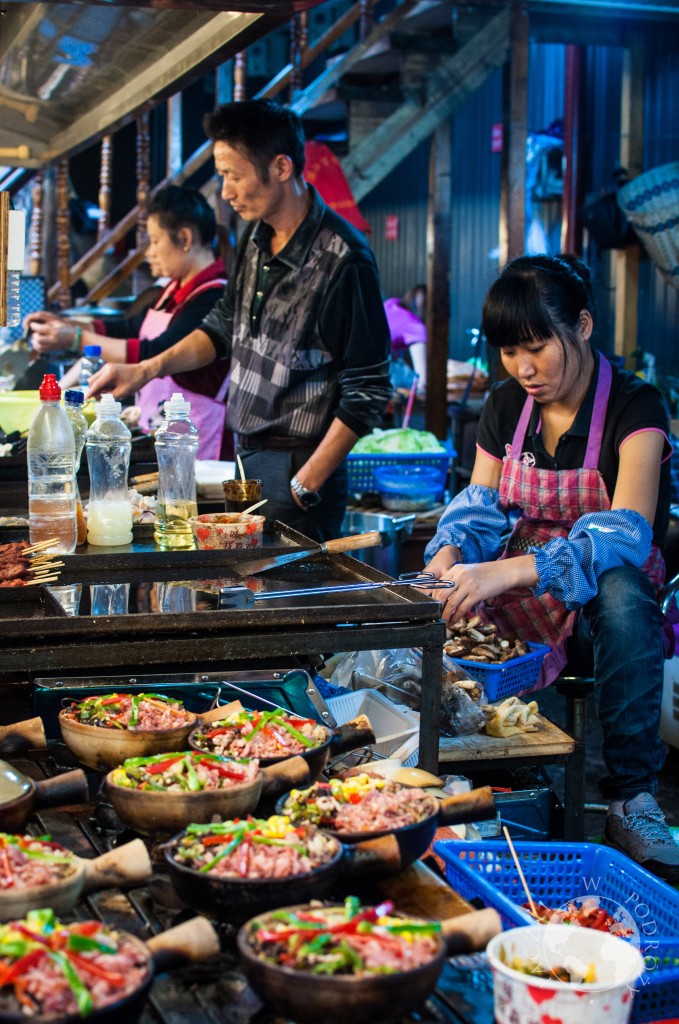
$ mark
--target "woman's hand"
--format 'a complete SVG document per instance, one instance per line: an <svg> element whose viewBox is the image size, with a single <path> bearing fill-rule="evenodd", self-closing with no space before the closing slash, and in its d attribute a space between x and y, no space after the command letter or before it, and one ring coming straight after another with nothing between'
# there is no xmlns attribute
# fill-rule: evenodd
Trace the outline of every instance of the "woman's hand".
<svg viewBox="0 0 679 1024"><path fill-rule="evenodd" d="M459 618L473 615L476 607L479 603L501 595L518 586L530 586L537 582L538 577L534 567L534 561L531 555L491 562L466 564L458 563L440 575L440 579L453 581L456 585L451 589L432 590L432 597L443 605L442 617L447 624Z"/></svg>
<svg viewBox="0 0 679 1024"><path fill-rule="evenodd" d="M431 573L438 579L442 578L443 573L444 573L461 560L461 553L459 549L451 545L444 545L424 568L424 572Z"/></svg>
<svg viewBox="0 0 679 1024"><path fill-rule="evenodd" d="M62 319L48 312L44 311L28 315L24 322L24 329L30 332L29 343L34 350L41 354L57 351L69 350L73 346L77 324Z"/></svg>

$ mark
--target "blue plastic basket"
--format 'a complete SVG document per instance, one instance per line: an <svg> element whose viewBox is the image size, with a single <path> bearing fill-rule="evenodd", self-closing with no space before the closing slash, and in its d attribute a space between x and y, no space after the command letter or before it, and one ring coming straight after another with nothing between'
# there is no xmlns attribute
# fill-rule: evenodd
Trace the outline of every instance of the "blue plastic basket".
<svg viewBox="0 0 679 1024"><path fill-rule="evenodd" d="M630 913L639 931L642 954L647 958L655 955L668 957L670 962L646 971L636 995L631 1020L637 1023L679 1018L679 892L614 849L592 843L539 843L515 842L515 846L529 890L535 901L555 909L577 897L596 896L610 913L618 904ZM471 900L481 898L484 904L498 909L505 929L534 923L532 917L523 907L526 897L508 845L497 841L466 842L449 840L437 842L433 850L445 861L447 881L464 899Z"/></svg>
<svg viewBox="0 0 679 1024"><path fill-rule="evenodd" d="M470 677L483 684L489 701L500 699L531 688L537 683L544 658L551 648L545 644L529 643L530 653L499 664L483 663L457 658L450 659L463 668Z"/></svg>
<svg viewBox="0 0 679 1024"><path fill-rule="evenodd" d="M348 471L349 493L355 495L378 492L379 488L374 477L374 469L385 466L413 466L431 467L438 470L439 476L436 497L437 501L442 498L450 462L456 452L448 446L443 452L405 454L401 453L385 454L362 454L350 453L346 459Z"/></svg>

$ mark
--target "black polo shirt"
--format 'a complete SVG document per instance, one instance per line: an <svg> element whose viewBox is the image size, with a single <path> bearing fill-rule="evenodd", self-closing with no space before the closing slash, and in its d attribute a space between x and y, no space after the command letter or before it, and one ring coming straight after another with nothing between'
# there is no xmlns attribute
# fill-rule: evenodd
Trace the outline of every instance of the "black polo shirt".
<svg viewBox="0 0 679 1024"><path fill-rule="evenodd" d="M620 444L632 433L651 428L659 429L667 436L669 432L667 413L659 390L628 371L621 370L613 364L611 388L606 414L598 467L603 477L608 495L612 500L618 475ZM597 376L594 372L593 379L572 425L560 438L553 458L545 449L538 428L540 420L540 405L535 403L521 451L531 453L538 468L563 470L583 468L595 397ZM513 377L493 386L483 409L478 428L477 445L493 458L502 459L508 454L527 393ZM654 542L662 548L668 525L670 501L670 448L667 442L663 456L658 501L653 528ZM598 366L599 353L595 352Z"/></svg>

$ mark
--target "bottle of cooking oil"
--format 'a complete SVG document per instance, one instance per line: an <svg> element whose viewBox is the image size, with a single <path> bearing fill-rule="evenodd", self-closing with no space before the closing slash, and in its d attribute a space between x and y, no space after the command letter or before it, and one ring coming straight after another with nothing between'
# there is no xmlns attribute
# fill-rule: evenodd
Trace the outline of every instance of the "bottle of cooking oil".
<svg viewBox="0 0 679 1024"><path fill-rule="evenodd" d="M159 471L158 495L154 536L156 544L163 549L194 548L190 518L197 515L195 464L199 438L198 430L190 418L190 404L181 393L174 393L171 398L164 406L164 418L155 435L155 442Z"/></svg>

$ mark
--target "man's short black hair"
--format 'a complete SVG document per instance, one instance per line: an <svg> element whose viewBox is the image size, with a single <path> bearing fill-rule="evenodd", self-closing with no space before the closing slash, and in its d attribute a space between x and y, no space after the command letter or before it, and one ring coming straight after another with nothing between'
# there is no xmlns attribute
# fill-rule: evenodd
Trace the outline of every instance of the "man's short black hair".
<svg viewBox="0 0 679 1024"><path fill-rule="evenodd" d="M222 141L235 148L241 148L258 170L263 180L267 180L269 167L273 159L281 153L291 158L297 178L303 173L305 136L301 120L293 111L269 100L254 100L224 104L205 116L203 124L206 134L213 142Z"/></svg>

